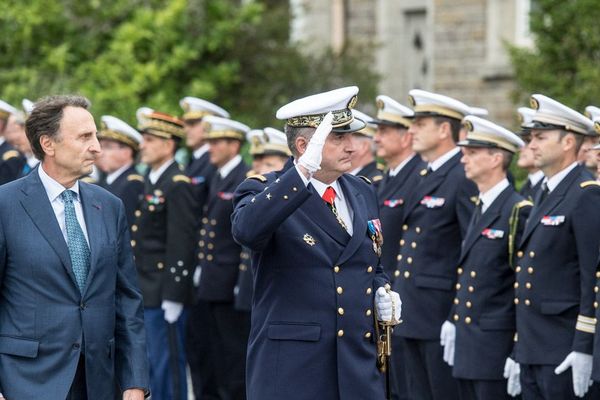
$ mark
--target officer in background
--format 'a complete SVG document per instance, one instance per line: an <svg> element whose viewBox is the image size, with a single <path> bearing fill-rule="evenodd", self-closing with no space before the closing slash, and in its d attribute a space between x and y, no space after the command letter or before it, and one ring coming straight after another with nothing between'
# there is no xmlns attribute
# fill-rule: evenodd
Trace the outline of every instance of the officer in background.
<svg viewBox="0 0 600 400"><path fill-rule="evenodd" d="M229 113L220 107L208 101L194 97L187 96L180 100L180 105L184 112L182 116L184 126L186 144L192 153L191 159L185 170L186 175L190 178L198 203L199 209L203 211L206 204L210 182L216 170L215 166L211 164L208 152L209 145L205 142L202 120L205 116L212 115L229 118ZM218 399L215 373L209 357L204 356L210 352L208 307L206 303L196 298L189 312L186 340L186 347L187 357L195 398L205 400Z"/></svg>
<svg viewBox="0 0 600 400"><path fill-rule="evenodd" d="M14 180L22 176L23 169L26 163L25 157L8 142L5 137L5 132L8 126L9 116L18 114L18 110L9 104L1 100L0 101L0 185L1 185Z"/></svg>
<svg viewBox="0 0 600 400"><path fill-rule="evenodd" d="M352 110L354 116L366 123L365 127L359 131L353 132L351 136L353 142L352 164L353 168L349 173L356 176L363 176L369 179L373 184L377 188L383 177L383 165L379 164L375 159L375 151L374 138L377 126L373 123L374 119L368 115L357 110Z"/></svg>
<svg viewBox="0 0 600 400"><path fill-rule="evenodd" d="M380 247L383 240L374 190L367 180L345 173L351 169L352 142L348 134L364 127L365 123L355 118L351 110L357 99L358 87L347 87L296 100L278 110L277 118L286 120L285 132L297 165L291 159L282 171L252 177L239 186L234 199L233 232L235 239L252 249L255 290L252 313L252 329L248 352L248 400L313 399L384 399L383 379L376 367L375 318L391 322L400 318L400 298L386 287L387 279L379 262Z"/></svg>
<svg viewBox="0 0 600 400"><path fill-rule="evenodd" d="M234 241L231 228L232 200L235 189L246 177L248 169L240 154L241 148L249 128L240 122L215 116L206 116L203 120L204 138L208 141L210 161L217 169L211 183L200 230L198 261L199 284L197 290L198 298L208 304L210 354L211 362L215 371L219 395L225 399L245 399L245 358L249 328L249 313L236 310L234 306L234 288L238 279L240 260L241 246Z"/></svg>
<svg viewBox="0 0 600 400"><path fill-rule="evenodd" d="M413 136L413 149L429 164L419 172L421 179L405 203L397 267L399 277L394 282L394 288L402 297L406 318L393 332L404 339L405 361L410 398L458 399L458 388L450 367L442 360L442 348L439 342L440 329L450 311L456 279L456 270L461 248L477 197L477 190L474 184L465 177L464 167L460 164L461 150L456 145L463 117L470 112L470 108L461 102L446 96L416 89L410 91L409 99L413 106L415 115L409 131Z"/></svg>
<svg viewBox="0 0 600 400"><path fill-rule="evenodd" d="M143 197L135 214L136 218L132 229L132 240L140 284L144 300L150 371L151 392L155 399L187 399L186 364L184 342L184 331L187 314L186 307L192 304L192 279L194 263L195 237L199 212L190 180L181 170L173 158L180 143L184 138L183 122L176 117L144 108L138 111L138 121L143 140L140 146L141 160L150 167L145 177Z"/></svg>
<svg viewBox="0 0 600 400"><path fill-rule="evenodd" d="M595 386L595 390L598 391L598 382L600 382L600 334L597 329L594 336L592 379L596 382ZM594 303L596 322L596 326L600 315L599 307L600 301L599 292L600 294L600 262L599 262L596 269L596 285L593 290L596 294L596 298ZM597 117L594 121L594 128L597 134L600 134L600 117ZM600 144L596 144L593 149L596 154L597 158L600 158Z"/></svg>
<svg viewBox="0 0 600 400"><path fill-rule="evenodd" d="M374 138L377 156L386 162L387 168L378 189L378 196L381 224L386 236L382 249L381 263L391 279L395 280L399 275L399 271L395 271L399 249L399 242L402 232L401 228L404 203L416 185L419 177L418 172L422 167L422 160L412 149L412 135L407 131L414 113L411 109L384 95L380 95L375 99L378 110L377 117L373 122L377 128ZM393 336L393 353L390 372L392 391L392 400L408 399L404 357L400 336Z"/></svg>
<svg viewBox="0 0 600 400"><path fill-rule="evenodd" d="M515 349L516 362L520 364L520 377L523 399L568 399L584 396L588 390L592 365L592 351L595 328L594 289L600 239L600 209L600 185L595 181L589 181L577 161L577 154L585 136L590 134L592 123L588 118L556 101L541 94L534 94L530 100L536 112L533 118L530 147L534 155L535 165L543 171L545 176L541 189L537 194L521 242L517 248L515 296L518 338Z"/></svg>
<svg viewBox="0 0 600 400"><path fill-rule="evenodd" d="M539 168L535 166L533 154L529 146L531 139L531 132L532 120L535 110L525 107L521 107L517 109L521 125L521 129L519 135L526 145L520 150L517 162L517 166L527 171L528 174L527 179L521 188L519 192L523 197L531 201L534 199L537 192L541 186L544 176L543 172Z"/></svg>
<svg viewBox="0 0 600 400"><path fill-rule="evenodd" d="M282 170L291 154L287 144L287 139L285 133L273 128L268 127L263 130L252 130L247 135L248 142L252 144L249 153L253 156L253 169L248 172L247 176L263 175L273 172ZM238 279L234 289L235 299L235 309L242 311L251 311L252 306L253 286L253 279L251 267L251 251L246 246L242 248ZM260 163L254 163L258 159Z"/></svg>
<svg viewBox="0 0 600 400"><path fill-rule="evenodd" d="M138 207L144 187L144 178L135 170L135 161L142 138L139 132L123 121L113 116L105 115L101 117L101 128L97 135L102 149L101 160L98 164L106 175L100 185L123 201L129 226L132 227L135 218L134 213Z"/></svg>
<svg viewBox="0 0 600 400"><path fill-rule="evenodd" d="M462 121L467 131L466 139L457 144L463 147L462 162L464 166L466 177L476 183L479 191L478 202L470 222L462 247L457 269L458 279L452 310L449 319L442 325L440 337L444 352L444 359L453 369L453 376L458 379L460 399L465 400L510 399L506 389L507 382L503 377L504 365L513 348L513 340L516 329L513 299L515 278L513 261L514 257L514 247L520 238L532 204L517 193L507 180L507 172L514 154L525 144L517 135L490 121L470 115Z"/></svg>
<svg viewBox="0 0 600 400"><path fill-rule="evenodd" d="M590 174L592 180L598 178L597 171L596 151L592 148L598 143L597 135L593 134L586 137L578 155L578 160ZM600 108L591 105L586 107L584 115L593 121L600 118Z"/></svg>

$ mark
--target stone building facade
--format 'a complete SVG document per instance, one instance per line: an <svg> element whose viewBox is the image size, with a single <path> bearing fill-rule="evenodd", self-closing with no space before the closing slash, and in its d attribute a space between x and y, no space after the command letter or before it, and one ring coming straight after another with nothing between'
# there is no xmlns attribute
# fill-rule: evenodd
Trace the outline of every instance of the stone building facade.
<svg viewBox="0 0 600 400"><path fill-rule="evenodd" d="M472 106L485 107L490 111L490 119L511 127L517 124L515 108L519 105L513 104L511 95L516 86L505 45L532 46L528 16L532 0L290 0L293 17L291 37L310 46L330 46L334 49L340 49L347 41L371 42L376 48L373 64L381 77L380 93L387 94L403 103L407 103L407 92L413 88L422 88L453 96Z"/></svg>

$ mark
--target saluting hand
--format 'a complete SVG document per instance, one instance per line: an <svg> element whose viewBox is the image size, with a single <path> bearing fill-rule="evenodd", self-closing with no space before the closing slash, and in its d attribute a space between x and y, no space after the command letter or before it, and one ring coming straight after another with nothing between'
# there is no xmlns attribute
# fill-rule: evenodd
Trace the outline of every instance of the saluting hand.
<svg viewBox="0 0 600 400"><path fill-rule="evenodd" d="M314 173L320 170L321 165L323 148L328 136L332 130L333 113L329 112L323 119L323 120L316 129L309 142L304 153L298 160L298 165L308 172L305 175L309 180Z"/></svg>

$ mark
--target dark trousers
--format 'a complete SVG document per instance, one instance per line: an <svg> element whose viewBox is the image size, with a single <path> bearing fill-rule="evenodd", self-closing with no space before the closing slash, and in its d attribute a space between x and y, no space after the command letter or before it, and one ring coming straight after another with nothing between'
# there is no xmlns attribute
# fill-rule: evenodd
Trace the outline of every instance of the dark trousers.
<svg viewBox="0 0 600 400"><path fill-rule="evenodd" d="M209 303L199 300L190 310L187 324L186 343L186 355L190 371L193 388L193 392L196 400L219 400L218 390L213 360L217 359L217 354L213 354L216 349L211 349L210 336L210 314Z"/></svg>
<svg viewBox="0 0 600 400"><path fill-rule="evenodd" d="M81 355L77 367L76 373L66 399L67 400L87 400L87 392L85 370L85 360L83 355Z"/></svg>
<svg viewBox="0 0 600 400"><path fill-rule="evenodd" d="M390 366L390 378L391 396L392 400L409 400L406 373L406 367L410 367L412 365L406 363L404 355L405 350L404 347L404 339L396 335L392 335L392 352Z"/></svg>
<svg viewBox="0 0 600 400"><path fill-rule="evenodd" d="M412 400L458 400L458 386L456 381L452 376L452 371L450 366L443 361L443 355L441 346L439 340L421 340L404 338L405 369L407 378L409 398Z"/></svg>
<svg viewBox="0 0 600 400"><path fill-rule="evenodd" d="M144 311L145 325L147 337L147 347L150 370L150 388L153 400L187 400L187 387L184 332L187 318L187 311L184 310L178 320L173 324L168 324L164 319L164 311L160 308L146 308Z"/></svg>
<svg viewBox="0 0 600 400"><path fill-rule="evenodd" d="M218 391L222 400L246 400L245 380L246 351L250 325L250 313L235 310L233 304L229 302L210 302L209 307L209 320L211 348L215 350L216 357L213 361L217 378Z"/></svg>
<svg viewBox="0 0 600 400"><path fill-rule="evenodd" d="M511 400L513 398L507 394L507 380L481 380L457 379L459 390L459 395L461 400Z"/></svg>
<svg viewBox="0 0 600 400"><path fill-rule="evenodd" d="M522 389L522 396L523 400L548 400L559 399L563 400L576 399L581 399L576 397L573 391L572 378L572 374L570 369L558 375L553 372L557 365L540 365L520 364L520 370L521 372L520 377ZM599 399L598 385L594 384L583 399Z"/></svg>

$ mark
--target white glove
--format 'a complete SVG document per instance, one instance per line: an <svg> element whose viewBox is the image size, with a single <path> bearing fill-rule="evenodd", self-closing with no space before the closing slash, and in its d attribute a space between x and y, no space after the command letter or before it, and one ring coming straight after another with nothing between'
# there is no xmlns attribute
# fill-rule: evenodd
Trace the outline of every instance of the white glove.
<svg viewBox="0 0 600 400"><path fill-rule="evenodd" d="M311 176L320 169L322 158L323 147L329 134L332 129L333 114L329 111L323 119L323 120L316 129L309 142L304 153L298 160L298 164L306 169Z"/></svg>
<svg viewBox="0 0 600 400"><path fill-rule="evenodd" d="M509 357L506 359L503 376L508 380L507 385L507 392L510 396L515 397L521 394L520 373L520 364L513 360L513 359Z"/></svg>
<svg viewBox="0 0 600 400"><path fill-rule="evenodd" d="M183 310L183 304L181 303L171 301L167 300L163 300L161 306L164 311L164 318L167 323L172 324L176 322L180 316Z"/></svg>
<svg viewBox="0 0 600 400"><path fill-rule="evenodd" d="M377 312L379 320L389 322L393 320L395 321L399 321L401 316L401 307L402 303L400 299L399 294L393 291L388 291L383 287L379 287L376 292L375 299L375 305ZM392 309L394 309L394 315L392 315Z"/></svg>
<svg viewBox="0 0 600 400"><path fill-rule="evenodd" d="M440 344L444 347L443 354L443 359L448 365L453 366L454 364L455 349L456 333L456 328L454 324L446 320L441 327L440 340Z"/></svg>
<svg viewBox="0 0 600 400"><path fill-rule="evenodd" d="M578 397L584 397L592 383L591 378L593 356L591 355L579 352L571 352L559 366L554 371L556 375L563 373L570 367L572 371L572 377L574 394Z"/></svg>

